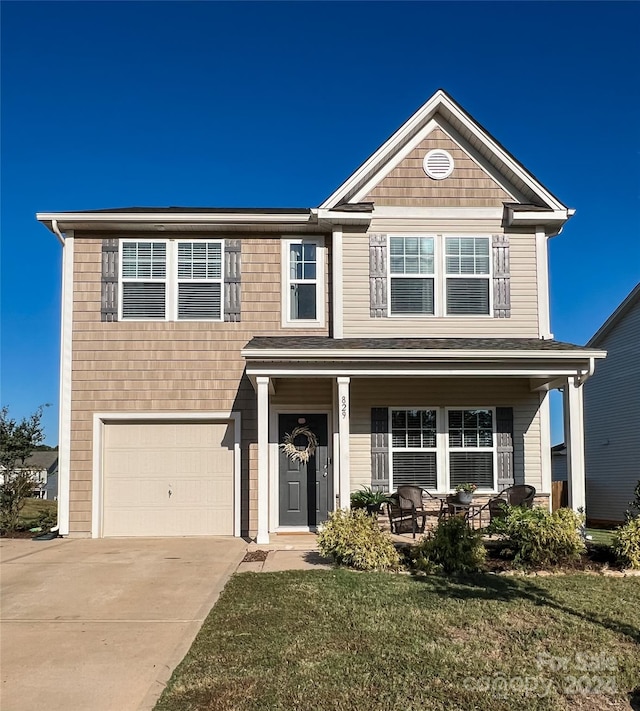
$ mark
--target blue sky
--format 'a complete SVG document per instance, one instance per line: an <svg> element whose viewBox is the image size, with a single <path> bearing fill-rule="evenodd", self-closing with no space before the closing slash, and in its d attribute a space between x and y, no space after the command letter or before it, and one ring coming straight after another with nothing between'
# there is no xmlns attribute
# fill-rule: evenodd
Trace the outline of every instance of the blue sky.
<svg viewBox="0 0 640 711"><path fill-rule="evenodd" d="M141 205L252 206L316 206L439 87L444 88L577 214L550 246L552 325L556 339L584 344L640 278L640 88L638 79L640 4L632 2L374 3L2 2L2 167L1 402L21 417L41 403L52 403L45 416L48 444L57 443L59 320L61 246L35 219L35 212ZM553 443L562 438L558 406L554 403Z"/></svg>

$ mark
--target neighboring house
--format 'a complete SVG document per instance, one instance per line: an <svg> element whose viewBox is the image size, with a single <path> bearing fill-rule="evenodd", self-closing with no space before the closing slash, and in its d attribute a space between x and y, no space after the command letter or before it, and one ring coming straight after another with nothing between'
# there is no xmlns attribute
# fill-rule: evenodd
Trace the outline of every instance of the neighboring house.
<svg viewBox="0 0 640 711"><path fill-rule="evenodd" d="M58 451L36 451L25 460L24 465L19 468L28 471L33 474L36 484L33 495L36 498L47 499L54 500L57 496ZM0 483L3 479L3 475L0 473Z"/></svg>
<svg viewBox="0 0 640 711"><path fill-rule="evenodd" d="M634 489L640 477L640 282L592 338L587 347L607 350L607 360L599 366L596 374L585 389L586 477L587 507L586 513L589 520L596 523L622 522L634 494Z"/></svg>
<svg viewBox="0 0 640 711"><path fill-rule="evenodd" d="M552 480L555 481L567 481L567 449L564 443L560 443L551 448Z"/></svg>
<svg viewBox="0 0 640 711"><path fill-rule="evenodd" d="M548 506L551 487L549 388L565 388L571 506L584 506L582 387L603 351L553 341L549 321L547 243L573 214L444 91L438 91L317 208L133 208L37 214L64 246L63 287L59 519L62 535L91 536L252 535L265 544L271 532L312 530L335 508L348 506L351 491L365 485L387 490L409 481L443 494L470 480L486 496L516 482L534 485L541 505ZM292 439L292 449L304 451L300 462L281 447Z"/></svg>

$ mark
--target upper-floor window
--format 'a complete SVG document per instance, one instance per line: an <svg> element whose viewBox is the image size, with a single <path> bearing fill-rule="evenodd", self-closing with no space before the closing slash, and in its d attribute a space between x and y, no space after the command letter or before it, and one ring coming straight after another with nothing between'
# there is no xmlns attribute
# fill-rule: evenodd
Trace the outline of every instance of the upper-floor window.
<svg viewBox="0 0 640 711"><path fill-rule="evenodd" d="M391 308L391 314L434 314L435 304L435 266L434 243L433 237L408 237L395 236L390 238L389 248Z"/></svg>
<svg viewBox="0 0 640 711"><path fill-rule="evenodd" d="M446 307L447 315L488 315L490 306L489 293L490 270L489 247L489 237L448 237L445 239Z"/></svg>
<svg viewBox="0 0 640 711"><path fill-rule="evenodd" d="M324 322L324 245L321 239L298 238L283 240L282 256L283 270L283 326L322 326Z"/></svg>
<svg viewBox="0 0 640 711"><path fill-rule="evenodd" d="M120 298L122 320L211 320L218 321L222 319L223 287L223 243L219 240L195 241L136 241L126 240L121 243Z"/></svg>
<svg viewBox="0 0 640 711"><path fill-rule="evenodd" d="M388 242L389 286L389 314L393 316L429 316L490 315L491 295L490 285L491 275L490 238L482 236L465 236L391 235Z"/></svg>

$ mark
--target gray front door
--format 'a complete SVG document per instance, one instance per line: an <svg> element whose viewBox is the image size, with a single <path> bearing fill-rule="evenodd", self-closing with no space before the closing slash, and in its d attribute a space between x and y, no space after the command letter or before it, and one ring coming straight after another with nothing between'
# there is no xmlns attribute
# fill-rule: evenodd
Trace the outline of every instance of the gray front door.
<svg viewBox="0 0 640 711"><path fill-rule="evenodd" d="M307 463L293 460L279 448L279 525L284 526L304 526L314 527L328 518L328 514L332 508L332 476L329 470L328 449L328 437L327 414L287 414L279 416L279 442L281 443L287 433L292 433L296 427L308 427L315 435L319 444ZM305 435L301 435L295 438L294 443L298 449L306 449L308 441Z"/></svg>

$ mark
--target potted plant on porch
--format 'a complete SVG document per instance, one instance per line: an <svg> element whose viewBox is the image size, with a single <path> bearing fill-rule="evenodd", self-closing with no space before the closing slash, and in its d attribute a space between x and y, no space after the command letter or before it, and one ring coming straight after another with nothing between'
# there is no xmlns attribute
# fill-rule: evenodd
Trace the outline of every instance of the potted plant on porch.
<svg viewBox="0 0 640 711"><path fill-rule="evenodd" d="M375 491L370 487L364 486L362 489L351 493L351 508L356 509L366 509L369 515L376 516L379 514L382 504L389 503L390 499L388 495L380 491Z"/></svg>
<svg viewBox="0 0 640 711"><path fill-rule="evenodd" d="M456 492L457 502L461 504L471 504L473 495L477 488L477 485L473 483L463 483L456 486L455 490Z"/></svg>

